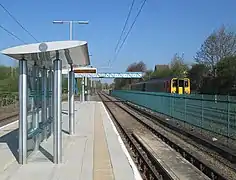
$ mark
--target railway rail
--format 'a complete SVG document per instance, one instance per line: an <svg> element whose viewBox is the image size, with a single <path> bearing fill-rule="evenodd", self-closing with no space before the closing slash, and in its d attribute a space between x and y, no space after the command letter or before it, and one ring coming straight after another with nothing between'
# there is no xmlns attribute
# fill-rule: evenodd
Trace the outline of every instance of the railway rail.
<svg viewBox="0 0 236 180"><path fill-rule="evenodd" d="M128 144L132 154L135 159L135 163L137 164L138 168L141 172L143 177L146 179L155 180L162 179L171 180L171 177L168 176L168 173L164 172L163 168L162 168L155 163L157 163L154 157L149 153L144 151L143 148L142 144L135 140L133 135L130 133L124 128L123 128L121 124L116 121L115 124L119 127L119 131L123 132L122 133L122 136L126 143ZM108 110L111 115L113 119L116 119L115 115L112 112L109 108L108 109L107 103L104 103L104 104ZM106 102L104 94L100 94L101 93L98 94L103 101L103 102Z"/></svg>
<svg viewBox="0 0 236 180"><path fill-rule="evenodd" d="M229 166L226 164L216 159L215 157L208 154L203 149L199 149L195 147L190 143L185 142L175 135L178 135L171 130L165 127L161 127L151 121L150 118L144 117L139 114L133 110L129 106L129 108L119 101L103 93L99 95L103 101L107 108L112 114L111 110L109 110L111 103L114 104L128 114L137 120L143 125L150 130L155 134L167 144L173 148L183 156L187 160L201 171L211 179L236 179L235 169L233 165ZM122 130L121 124L120 126L117 120L116 123Z"/></svg>

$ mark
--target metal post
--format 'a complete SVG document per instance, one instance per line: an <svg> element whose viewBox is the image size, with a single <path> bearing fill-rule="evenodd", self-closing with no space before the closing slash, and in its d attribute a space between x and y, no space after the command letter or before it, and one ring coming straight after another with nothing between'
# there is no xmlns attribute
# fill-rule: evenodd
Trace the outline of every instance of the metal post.
<svg viewBox="0 0 236 180"><path fill-rule="evenodd" d="M90 88L91 96L93 95L93 80L91 76L90 84Z"/></svg>
<svg viewBox="0 0 236 180"><path fill-rule="evenodd" d="M74 95L77 95L78 93L78 83L76 78L75 77L74 75Z"/></svg>
<svg viewBox="0 0 236 180"><path fill-rule="evenodd" d="M38 129L39 127L39 68L36 63L33 67L33 80L35 96L34 99L34 114L32 115L35 115L33 123L33 127L34 129ZM39 136L38 134L34 137L35 145L34 149L36 152L39 148L40 140L39 141Z"/></svg>
<svg viewBox="0 0 236 180"><path fill-rule="evenodd" d="M49 103L49 118L51 122L50 129L50 135L53 131L53 122L52 124L53 120L53 92L52 94L53 90L53 72L51 66L49 69L49 75L48 73L49 79L49 90L50 94Z"/></svg>
<svg viewBox="0 0 236 180"><path fill-rule="evenodd" d="M70 71L68 67L68 104L70 104L69 101L70 103L70 91L69 93L70 89L69 91L70 87L70 78L69 73ZM70 35L69 33L70 39L71 40L72 40L73 26L73 21L69 21L69 27ZM68 106L68 115L70 112L69 105Z"/></svg>
<svg viewBox="0 0 236 180"><path fill-rule="evenodd" d="M228 140L230 136L230 107L231 109L230 104L230 97L231 96L227 95L227 142L228 144Z"/></svg>
<svg viewBox="0 0 236 180"><path fill-rule="evenodd" d="M54 104L53 102L54 110L54 135L53 137L54 143L53 147L54 151L54 163L58 164L61 163L62 159L62 129L61 125L62 117L61 96L62 90L62 64L61 60L57 59L58 60L54 60L53 65L54 63L54 91L53 89L54 97Z"/></svg>
<svg viewBox="0 0 236 180"><path fill-rule="evenodd" d="M69 107L68 106L69 112L69 131L70 135L74 134L75 130L74 113L74 74L73 67L71 64L71 68L68 74L69 78L69 99L68 103Z"/></svg>
<svg viewBox="0 0 236 180"><path fill-rule="evenodd" d="M42 72L42 78L43 90L42 109L42 118L43 118L42 120L43 124L46 124L47 120L47 70L44 66ZM46 139L47 137L47 126L44 126L43 133L43 138Z"/></svg>
<svg viewBox="0 0 236 180"><path fill-rule="evenodd" d="M85 95L84 97L85 94L84 92L85 90L85 86L84 88L85 79L84 81L85 77L82 77L82 83L81 96L81 100L83 103L85 99Z"/></svg>
<svg viewBox="0 0 236 180"><path fill-rule="evenodd" d="M27 76L27 61L23 59L19 61L19 68L20 72L19 79L19 90L20 108L19 129L19 162L20 164L24 164L27 163L27 101L28 97Z"/></svg>
<svg viewBox="0 0 236 180"><path fill-rule="evenodd" d="M87 83L88 85L87 80L89 78L85 77L85 81L84 85L85 83L84 87L85 91L84 89L84 100L87 101L88 101L88 88Z"/></svg>
<svg viewBox="0 0 236 180"><path fill-rule="evenodd" d="M73 33L72 35L73 31L73 21L71 21L69 22L70 28L70 40L72 40L72 39Z"/></svg>

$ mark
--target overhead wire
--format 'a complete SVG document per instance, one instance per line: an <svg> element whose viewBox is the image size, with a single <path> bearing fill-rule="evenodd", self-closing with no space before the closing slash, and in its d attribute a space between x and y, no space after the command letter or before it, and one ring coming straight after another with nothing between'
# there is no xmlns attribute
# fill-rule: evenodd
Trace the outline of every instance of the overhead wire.
<svg viewBox="0 0 236 180"><path fill-rule="evenodd" d="M17 36L4 27L1 25L0 24L0 28L1 28L9 34L11 35L23 43L26 44L26 42L21 39Z"/></svg>
<svg viewBox="0 0 236 180"><path fill-rule="evenodd" d="M120 43L122 37L124 33L126 27L131 14L135 1L136 0L132 0L131 6L130 6L128 14L126 19L122 30L119 38L114 50L114 52L115 54L117 49L118 47L118 46ZM108 67L111 61L111 59L109 59L108 63Z"/></svg>
<svg viewBox="0 0 236 180"><path fill-rule="evenodd" d="M129 10L128 15L127 17L124 25L120 36L117 44L115 48L115 53L117 49L122 37L124 33L124 31L126 27L131 14L134 4L135 0L132 0L132 3Z"/></svg>
<svg viewBox="0 0 236 180"><path fill-rule="evenodd" d="M117 52L115 53L113 61L114 62L118 56L118 55L126 40L131 31L137 20L137 19L142 11L143 8L147 0L144 0L135 18L126 35Z"/></svg>
<svg viewBox="0 0 236 180"><path fill-rule="evenodd" d="M9 12L1 3L0 3L0 5L7 13L22 29L26 32L37 42L39 42L25 27Z"/></svg>

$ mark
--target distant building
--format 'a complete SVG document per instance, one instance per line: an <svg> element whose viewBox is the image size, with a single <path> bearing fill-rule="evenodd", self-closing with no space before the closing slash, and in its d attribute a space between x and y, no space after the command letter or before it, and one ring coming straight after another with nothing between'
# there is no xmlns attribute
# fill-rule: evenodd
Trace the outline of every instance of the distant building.
<svg viewBox="0 0 236 180"><path fill-rule="evenodd" d="M169 68L169 65L155 65L154 71L155 71L159 69L165 69Z"/></svg>

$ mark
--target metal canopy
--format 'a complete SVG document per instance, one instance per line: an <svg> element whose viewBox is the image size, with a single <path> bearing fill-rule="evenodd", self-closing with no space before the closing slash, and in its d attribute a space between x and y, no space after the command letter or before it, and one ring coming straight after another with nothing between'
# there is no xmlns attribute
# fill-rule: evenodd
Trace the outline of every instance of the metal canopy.
<svg viewBox="0 0 236 180"><path fill-rule="evenodd" d="M143 73L141 72L125 72L123 73L75 73L75 78L89 77L94 78L141 78L143 77ZM65 70L64 73L65 74L67 74ZM62 72L63 74L63 71Z"/></svg>
<svg viewBox="0 0 236 180"><path fill-rule="evenodd" d="M72 65L69 72L70 76L69 80L70 84L69 89L69 132L72 132L74 125L74 116L73 82L74 76L73 67L88 66L90 63L88 52L87 42L83 41L55 41L53 42L47 42L24 45L13 47L1 51L2 54L9 56L19 61L19 102L20 106L19 127L19 163L23 164L27 163L28 153L28 140L33 140L34 150L38 150L40 143L48 137L48 129L50 134L53 130L53 155L54 163L62 163L62 129L61 125L62 119L62 110L61 106L62 90L62 68L68 68L68 64ZM29 98L31 101L32 118L28 118L28 114ZM41 115L39 117L39 111L41 111ZM27 68L31 66L31 70ZM43 105L40 107L40 102Z"/></svg>
<svg viewBox="0 0 236 180"><path fill-rule="evenodd" d="M55 41L51 42L47 42L31 44L18 46L9 48L2 51L1 52L1 53L9 56L15 59L20 60L24 59L28 62L26 63L31 65L35 62L40 66L45 66L46 68L51 65L54 60L58 59L62 60L62 68L68 68L68 64L71 64L79 66L86 66L90 64L90 59L89 59L87 43L86 41Z"/></svg>

